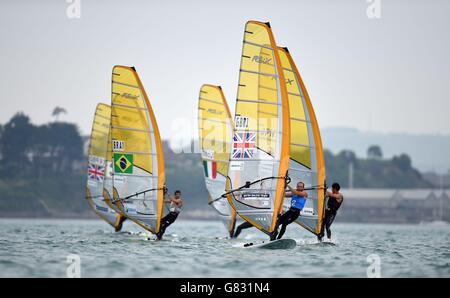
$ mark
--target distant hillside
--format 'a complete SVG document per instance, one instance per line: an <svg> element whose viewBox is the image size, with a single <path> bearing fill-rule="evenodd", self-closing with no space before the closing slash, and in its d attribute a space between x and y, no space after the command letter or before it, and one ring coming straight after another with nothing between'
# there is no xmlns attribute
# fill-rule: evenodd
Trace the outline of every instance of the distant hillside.
<svg viewBox="0 0 450 298"><path fill-rule="evenodd" d="M328 128L322 130L322 135L324 147L335 153L348 149L354 151L358 157L366 157L367 148L372 145L378 145L383 149L384 157L390 158L401 153L405 153L409 155L413 162L413 166L422 172L426 172L434 170L443 173L447 173L450 169L450 140L450 136L432 135L393 134L388 134L369 132L362 132L356 129L350 128Z"/></svg>

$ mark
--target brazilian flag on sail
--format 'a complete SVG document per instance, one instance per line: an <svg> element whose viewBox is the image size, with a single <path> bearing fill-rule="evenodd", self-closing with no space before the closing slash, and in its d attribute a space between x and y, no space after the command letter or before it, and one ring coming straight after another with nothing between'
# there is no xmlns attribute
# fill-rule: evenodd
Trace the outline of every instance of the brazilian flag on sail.
<svg viewBox="0 0 450 298"><path fill-rule="evenodd" d="M114 171L115 173L119 173L132 174L133 172L133 154L114 153Z"/></svg>

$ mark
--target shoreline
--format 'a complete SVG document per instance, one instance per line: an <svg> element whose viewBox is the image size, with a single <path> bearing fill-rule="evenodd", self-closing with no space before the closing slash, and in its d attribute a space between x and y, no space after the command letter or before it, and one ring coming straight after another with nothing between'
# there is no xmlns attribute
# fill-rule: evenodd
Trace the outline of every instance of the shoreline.
<svg viewBox="0 0 450 298"><path fill-rule="evenodd" d="M450 222L442 221L416 222L418 221L411 222L397 221L355 221L341 220L337 219L334 223L345 224L358 224L395 225L401 226L404 225L427 225L446 226L450 226ZM90 216L24 216L13 215L5 216L0 214L0 220L91 220L93 221L99 220L101 219L94 215ZM178 220L195 221L215 221L220 222L221 220L218 216L204 217L199 217L186 215L184 216L180 216Z"/></svg>

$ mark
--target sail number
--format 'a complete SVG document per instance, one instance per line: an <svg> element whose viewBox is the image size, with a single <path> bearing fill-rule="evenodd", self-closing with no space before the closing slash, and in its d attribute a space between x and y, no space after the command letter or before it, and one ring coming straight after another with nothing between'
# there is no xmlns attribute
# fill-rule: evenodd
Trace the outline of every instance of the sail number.
<svg viewBox="0 0 450 298"><path fill-rule="evenodd" d="M249 119L248 117L240 116L236 116L235 119L235 128L238 129L247 129L249 126Z"/></svg>
<svg viewBox="0 0 450 298"><path fill-rule="evenodd" d="M125 142L121 140L112 140L113 150L114 151L124 151L125 147Z"/></svg>
<svg viewBox="0 0 450 298"><path fill-rule="evenodd" d="M225 292L230 293L257 293L270 292L270 288L269 283L262 283L250 282L246 283L240 282L242 283L226 283L224 287Z"/></svg>

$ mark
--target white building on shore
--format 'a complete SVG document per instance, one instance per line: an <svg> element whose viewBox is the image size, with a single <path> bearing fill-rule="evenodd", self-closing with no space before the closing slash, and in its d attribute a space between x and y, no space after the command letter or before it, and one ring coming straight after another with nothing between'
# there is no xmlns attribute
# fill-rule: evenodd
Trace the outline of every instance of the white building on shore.
<svg viewBox="0 0 450 298"><path fill-rule="evenodd" d="M450 190L422 189L342 189L341 191L344 196L344 203L339 211L338 219L342 222L375 222L410 223L414 223L440 221L450 222Z"/></svg>

